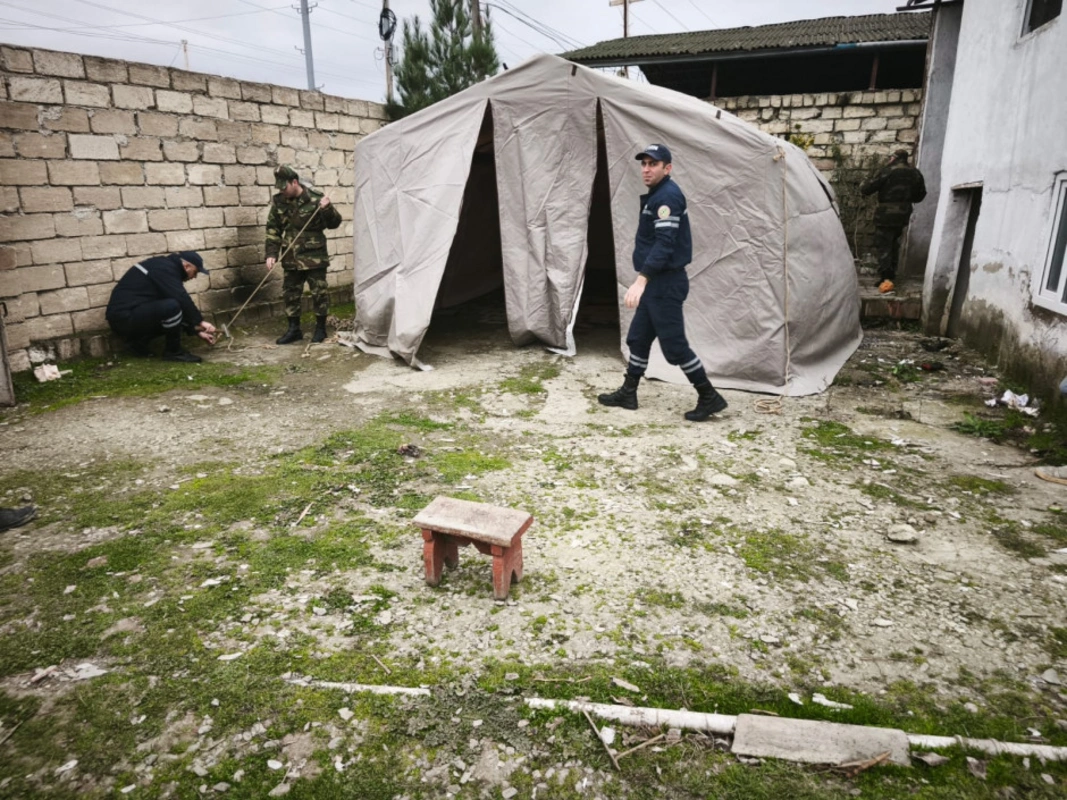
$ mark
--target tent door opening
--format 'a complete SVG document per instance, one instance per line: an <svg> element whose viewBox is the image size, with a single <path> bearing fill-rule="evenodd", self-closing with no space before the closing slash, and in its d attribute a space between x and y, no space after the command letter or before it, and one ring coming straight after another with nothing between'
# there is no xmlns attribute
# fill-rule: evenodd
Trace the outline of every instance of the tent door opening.
<svg viewBox="0 0 1067 800"><path fill-rule="evenodd" d="M584 268L583 286L572 326L575 340L594 338L601 332L610 333L612 344L617 342L620 322L611 203L611 194L608 176L608 162L602 114L599 101L597 107L597 161L587 229L587 256Z"/></svg>
<svg viewBox="0 0 1067 800"><path fill-rule="evenodd" d="M491 106L487 104L473 156L471 169L465 189L457 228L436 297L434 310L449 309L455 314L458 307L492 293L499 295L501 312L503 308L503 267L494 155L492 113Z"/></svg>

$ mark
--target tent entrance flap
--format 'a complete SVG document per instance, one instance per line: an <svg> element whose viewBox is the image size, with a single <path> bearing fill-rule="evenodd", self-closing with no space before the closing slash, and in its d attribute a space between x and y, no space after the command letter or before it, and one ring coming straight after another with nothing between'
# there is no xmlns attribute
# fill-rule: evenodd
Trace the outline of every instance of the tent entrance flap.
<svg viewBox="0 0 1067 800"><path fill-rule="evenodd" d="M503 284L503 267L497 194L491 105L487 103L464 194L457 228L437 293L434 309L451 307L501 288Z"/></svg>
<svg viewBox="0 0 1067 800"><path fill-rule="evenodd" d="M584 268L584 279L577 310L572 320L572 329L578 339L595 329L608 329L617 337L620 325L613 228L607 152L601 106L597 102L597 148L596 167L587 230L587 256Z"/></svg>

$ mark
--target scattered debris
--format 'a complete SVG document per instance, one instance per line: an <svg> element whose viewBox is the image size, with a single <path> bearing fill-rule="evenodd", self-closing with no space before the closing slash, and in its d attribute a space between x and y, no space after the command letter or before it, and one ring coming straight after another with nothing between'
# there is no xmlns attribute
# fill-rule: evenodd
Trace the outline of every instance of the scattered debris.
<svg viewBox="0 0 1067 800"><path fill-rule="evenodd" d="M919 538L918 533L912 525L904 523L891 526L887 533L887 539L891 542L905 544L916 543Z"/></svg>
<svg viewBox="0 0 1067 800"><path fill-rule="evenodd" d="M641 689L635 685L617 677L613 677L612 680L613 685L617 686L633 693L640 693Z"/></svg>
<svg viewBox="0 0 1067 800"><path fill-rule="evenodd" d="M829 708L843 710L852 709L853 705L838 702L830 700L820 693L814 693L812 696L812 702L819 705Z"/></svg>
<svg viewBox="0 0 1067 800"><path fill-rule="evenodd" d="M966 756L966 762L968 771L974 776L982 780L986 780L987 774L987 762L985 761L976 759L970 756Z"/></svg>
<svg viewBox="0 0 1067 800"><path fill-rule="evenodd" d="M34 368L33 373L36 379L41 383L59 379L64 375L70 374L72 370L66 370L60 371L56 365L52 364L43 364Z"/></svg>
<svg viewBox="0 0 1067 800"><path fill-rule="evenodd" d="M414 444L408 443L400 446L397 451L399 455L408 457L417 458L421 456L422 452L418 446Z"/></svg>
<svg viewBox="0 0 1067 800"><path fill-rule="evenodd" d="M912 758L920 761L930 767L936 767L948 763L950 759L937 753L931 752L912 754Z"/></svg>

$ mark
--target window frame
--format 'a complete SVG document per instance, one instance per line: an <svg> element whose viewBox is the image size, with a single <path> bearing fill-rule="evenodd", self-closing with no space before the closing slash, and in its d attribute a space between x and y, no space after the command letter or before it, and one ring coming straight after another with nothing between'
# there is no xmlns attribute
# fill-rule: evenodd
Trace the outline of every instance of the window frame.
<svg viewBox="0 0 1067 800"><path fill-rule="evenodd" d="M1048 279L1052 270L1058 242L1061 234L1067 239L1067 171L1060 171L1055 175L1051 200L1050 217L1045 239L1047 243L1040 270L1034 273L1033 300L1035 305L1067 316L1067 251L1059 253L1059 272L1057 286L1051 290L1047 288Z"/></svg>
<svg viewBox="0 0 1067 800"><path fill-rule="evenodd" d="M1062 7L1057 14L1039 25L1031 27L1031 23L1035 0L1027 0L1024 10L1022 25L1021 37L1026 37L1041 30L1046 28L1050 24L1056 21L1062 15Z"/></svg>

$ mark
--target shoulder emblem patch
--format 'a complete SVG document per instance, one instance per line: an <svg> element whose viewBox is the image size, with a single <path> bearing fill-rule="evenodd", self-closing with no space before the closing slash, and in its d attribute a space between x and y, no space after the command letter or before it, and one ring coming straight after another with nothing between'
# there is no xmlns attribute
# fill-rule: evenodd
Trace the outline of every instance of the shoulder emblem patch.
<svg viewBox="0 0 1067 800"><path fill-rule="evenodd" d="M663 205L658 208L657 212L659 219L665 219L671 215L671 211L670 207L666 205Z"/></svg>

